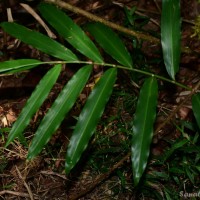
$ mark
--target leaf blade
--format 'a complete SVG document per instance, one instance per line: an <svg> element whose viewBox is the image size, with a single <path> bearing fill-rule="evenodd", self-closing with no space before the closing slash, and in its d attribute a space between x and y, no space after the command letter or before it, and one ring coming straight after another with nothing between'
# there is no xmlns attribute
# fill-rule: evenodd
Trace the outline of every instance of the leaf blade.
<svg viewBox="0 0 200 200"><path fill-rule="evenodd" d="M4 22L0 24L0 25L3 29L5 31L11 35L12 36L17 38L23 42L32 46L43 52L53 56L60 59L68 61L77 61L78 59L75 54L74 54L68 49L59 43L52 39L40 33L29 29L21 25L11 22Z"/></svg>
<svg viewBox="0 0 200 200"><path fill-rule="evenodd" d="M89 38L78 25L75 24L71 18L70 18L63 12L51 4L41 3L38 8L42 15L55 29L58 33L74 47L80 52L95 62L103 63L103 60L98 50L91 40Z"/></svg>
<svg viewBox="0 0 200 200"><path fill-rule="evenodd" d="M30 121L32 117L38 109L42 104L46 98L57 79L60 73L61 69L61 65L56 65L56 66L49 70L47 73L41 80L34 91L33 92L31 96L28 100L22 111L13 126L8 136L8 138L5 146L7 147L12 141L22 133Z"/></svg>
<svg viewBox="0 0 200 200"><path fill-rule="evenodd" d="M125 46L122 42L121 40L113 30L108 27L100 23L91 23L86 26L86 30L88 30L99 44L105 51L121 64L127 67L128 67L132 68L132 64L133 65L131 57Z"/></svg>
<svg viewBox="0 0 200 200"><path fill-rule="evenodd" d="M27 159L31 159L37 155L42 149L44 145L48 142L52 135L56 130L59 126L67 113L71 109L80 93L85 85L90 75L92 68L91 64L87 66L83 67L70 79L70 80L64 87L59 95L43 119L41 123L36 132L31 144L28 154Z"/></svg>
<svg viewBox="0 0 200 200"><path fill-rule="evenodd" d="M42 64L42 62L38 60L34 59L19 59L17 60L12 60L8 61L0 62L0 73L10 73L23 71L25 69L29 69L34 67L40 64Z"/></svg>
<svg viewBox="0 0 200 200"><path fill-rule="evenodd" d="M65 169L67 174L68 174L78 161L80 159L81 155L87 146L91 137L102 114L106 104L112 92L113 87L115 82L117 73L117 69L108 69L103 76L98 82L93 89L80 115L74 131L70 140L66 156Z"/></svg>
<svg viewBox="0 0 200 200"><path fill-rule="evenodd" d="M155 119L156 113L157 98L158 94L158 89L157 82L155 78L151 77L151 78L146 79L141 89L138 102L137 104L135 116L133 123L133 127L132 146L131 145L132 168L134 176L134 184L137 185L144 171L146 166L149 153L150 144L152 139L153 133L153 124Z"/></svg>
<svg viewBox="0 0 200 200"><path fill-rule="evenodd" d="M181 52L181 43L180 45L181 37L181 28L180 7L180 1L178 0L163 0L162 3L161 25L161 41L165 66L168 73L172 79L175 79L175 76L179 69L180 56Z"/></svg>
<svg viewBox="0 0 200 200"><path fill-rule="evenodd" d="M192 109L197 123L199 128L200 128L200 111L199 113L200 109L200 93L198 93L192 96Z"/></svg>

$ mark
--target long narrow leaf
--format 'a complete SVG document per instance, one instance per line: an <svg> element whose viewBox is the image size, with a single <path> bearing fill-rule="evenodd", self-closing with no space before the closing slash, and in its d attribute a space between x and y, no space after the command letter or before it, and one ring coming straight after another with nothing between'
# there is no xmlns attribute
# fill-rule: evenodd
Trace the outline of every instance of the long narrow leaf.
<svg viewBox="0 0 200 200"><path fill-rule="evenodd" d="M192 109L196 120L199 128L200 128L200 93L193 95L192 100Z"/></svg>
<svg viewBox="0 0 200 200"><path fill-rule="evenodd" d="M100 23L91 23L86 26L86 30L88 30L96 40L103 49L116 60L121 64L128 67L132 68L132 60L130 55L125 46L117 35L113 30L108 27Z"/></svg>
<svg viewBox="0 0 200 200"><path fill-rule="evenodd" d="M12 60L3 62L0 62L0 73L10 73L23 71L23 70L32 68L40 64L42 64L42 62L38 60L32 59L20 59L16 60Z"/></svg>
<svg viewBox="0 0 200 200"><path fill-rule="evenodd" d="M57 129L60 125L65 116L70 110L74 104L77 98L81 92L85 85L90 75L92 68L93 67L89 65L80 69L71 79L65 86L62 90L61 92L46 115L43 119L41 123L36 132L31 144L28 154L28 159L31 159L37 155L42 149L47 142L48 142L52 135Z"/></svg>
<svg viewBox="0 0 200 200"><path fill-rule="evenodd" d="M48 54L60 59L68 61L76 61L78 60L75 54L74 54L68 49L59 43L52 39L40 33L29 29L21 25L14 23L4 22L0 24L0 25L4 30L12 36L17 38L27 44L31 45L41 51Z"/></svg>
<svg viewBox="0 0 200 200"><path fill-rule="evenodd" d="M162 2L162 6L161 27L161 41L163 52L163 56L166 69L168 73L172 79L175 79L175 76L179 69L180 56L181 50L181 28L180 7L180 0L163 0Z"/></svg>
<svg viewBox="0 0 200 200"><path fill-rule="evenodd" d="M43 17L55 28L57 32L67 40L70 44L84 55L96 62L103 62L103 60L98 50L91 40L89 38L78 25L75 24L71 18L70 18L63 12L54 6L49 4L43 3L39 4L39 9Z"/></svg>
<svg viewBox="0 0 200 200"><path fill-rule="evenodd" d="M141 89L136 109L136 111L133 123L133 130L132 145L131 149L132 159L132 166L134 178L134 184L137 185L146 167L148 156L149 156L150 146L153 134L153 125L155 120L156 112L157 98L158 92L158 88L156 79L151 77L151 78L146 79L144 84Z"/></svg>
<svg viewBox="0 0 200 200"><path fill-rule="evenodd" d="M182 147L189 142L188 139L181 139L183 140L176 142L174 145L173 143L169 150L166 150L161 159L162 159L162 163L164 163L176 150Z"/></svg>
<svg viewBox="0 0 200 200"><path fill-rule="evenodd" d="M7 143L6 141L6 146L8 146L15 138L20 136L20 135L24 130L29 123L32 117L38 109L42 104L46 98L57 79L60 73L61 69L61 65L56 65L55 67L48 71L48 72L42 79L39 83L29 99L28 100L20 115L17 120L14 124L8 136Z"/></svg>
<svg viewBox="0 0 200 200"><path fill-rule="evenodd" d="M93 133L102 114L104 110L106 104L110 96L116 79L117 71L116 69L108 69L103 76L98 82L92 91L79 117L77 124L70 140L69 146L67 151L65 167L66 173L68 174L72 168L73 168L80 158L83 152L86 148Z"/></svg>

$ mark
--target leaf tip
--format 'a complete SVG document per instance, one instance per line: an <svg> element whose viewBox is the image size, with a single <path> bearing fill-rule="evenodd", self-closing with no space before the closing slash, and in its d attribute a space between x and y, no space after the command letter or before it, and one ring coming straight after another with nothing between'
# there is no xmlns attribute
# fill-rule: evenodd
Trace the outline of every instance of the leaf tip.
<svg viewBox="0 0 200 200"><path fill-rule="evenodd" d="M139 177L135 178L137 177L134 177L134 187L138 186L140 179Z"/></svg>
<svg viewBox="0 0 200 200"><path fill-rule="evenodd" d="M33 159L35 157L33 156L29 153L28 154L26 159L29 161Z"/></svg>
<svg viewBox="0 0 200 200"><path fill-rule="evenodd" d="M68 175L73 167L72 166L72 161L68 162L66 159L65 166L65 171L66 175Z"/></svg>
<svg viewBox="0 0 200 200"><path fill-rule="evenodd" d="M7 141L4 147L7 148L9 146L10 142L11 141Z"/></svg>

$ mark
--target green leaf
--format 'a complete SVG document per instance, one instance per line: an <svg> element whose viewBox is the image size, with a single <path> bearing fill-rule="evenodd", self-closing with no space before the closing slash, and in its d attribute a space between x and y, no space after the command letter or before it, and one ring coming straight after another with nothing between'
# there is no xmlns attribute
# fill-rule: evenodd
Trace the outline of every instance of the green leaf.
<svg viewBox="0 0 200 200"><path fill-rule="evenodd" d="M47 74L43 77L35 89L31 96L28 100L17 120L14 124L8 136L7 142L6 143L6 147L17 137L19 137L30 122L30 121L32 117L36 112L42 104L46 98L49 93L51 89L55 83L60 73L61 69L61 65L56 65L56 66L49 70Z"/></svg>
<svg viewBox="0 0 200 200"><path fill-rule="evenodd" d="M18 138L21 144L24 145L27 149L28 145L28 144L25 137L21 132L18 136Z"/></svg>
<svg viewBox="0 0 200 200"><path fill-rule="evenodd" d="M64 87L61 92L57 98L54 102L52 106L49 110L46 115L43 119L35 134L28 152L28 159L31 159L37 155L41 151L44 146L50 139L52 135L57 129L60 125L65 116L70 110L76 101L77 98L81 92L85 85L90 75L92 68L91 64L87 66L83 67L70 79L70 80Z"/></svg>
<svg viewBox="0 0 200 200"><path fill-rule="evenodd" d="M5 22L4 22L0 24L0 25L4 30L12 36L17 38L23 42L28 44L34 47L43 52L60 59L68 61L76 61L78 60L75 54L74 54L68 49L59 43L52 39L40 33L29 29L21 25L15 23Z"/></svg>
<svg viewBox="0 0 200 200"><path fill-rule="evenodd" d="M194 173L192 173L192 170L191 172L189 167L187 167L186 166L185 171L188 177L194 186L195 183L194 182Z"/></svg>
<svg viewBox="0 0 200 200"><path fill-rule="evenodd" d="M178 167L171 167L169 168L169 172L173 173L177 175L178 174L184 174L185 173L181 168L180 170L180 166Z"/></svg>
<svg viewBox="0 0 200 200"><path fill-rule="evenodd" d="M192 98L192 109L196 120L199 128L200 128L200 93L193 95Z"/></svg>
<svg viewBox="0 0 200 200"><path fill-rule="evenodd" d="M172 79L175 79L175 74L178 72L179 68L180 57L181 49L181 28L180 7L180 0L163 0L162 3L161 27L161 41L165 66L168 73Z"/></svg>
<svg viewBox="0 0 200 200"><path fill-rule="evenodd" d="M155 120L156 114L156 107L157 103L158 89L157 82L155 78L151 77L151 78L146 79L141 89L136 109L136 111L133 123L133 128L132 145L131 149L132 159L132 166L134 178L134 184L137 185L146 167L148 158L149 157L150 145L152 140L153 132L153 125Z"/></svg>
<svg viewBox="0 0 200 200"><path fill-rule="evenodd" d="M200 166L197 166L196 164L195 168L200 172Z"/></svg>
<svg viewBox="0 0 200 200"><path fill-rule="evenodd" d="M70 18L63 12L54 6L49 4L43 3L42 2L39 6L39 10L44 18L55 28L57 32L67 40L70 44L84 55L96 62L101 62L102 64L103 60L98 50L91 40L89 38L78 25L75 24L71 18Z"/></svg>
<svg viewBox="0 0 200 200"><path fill-rule="evenodd" d="M166 199L167 200L173 200L170 196L170 194L168 190L164 187L164 191ZM163 197L163 199L164 199L164 198Z"/></svg>
<svg viewBox="0 0 200 200"><path fill-rule="evenodd" d="M32 59L20 59L16 60L9 60L11 61L0 62L0 73L11 73L18 72L28 69L32 68L40 64L42 64L42 62L38 60Z"/></svg>
<svg viewBox="0 0 200 200"><path fill-rule="evenodd" d="M120 39L114 31L108 27L100 23L91 23L86 26L86 30L88 30L99 44L105 51L121 64L127 67L133 68L132 67L132 60L130 55L126 48Z"/></svg>
<svg viewBox="0 0 200 200"><path fill-rule="evenodd" d="M66 158L65 169L67 174L68 174L78 161L80 159L81 155L86 148L93 133L101 116L102 115L106 104L112 92L113 86L115 82L117 73L117 69L112 68L112 69L107 70L105 73L97 83L91 93L80 115L74 131L70 140L70 141L67 152Z"/></svg>
<svg viewBox="0 0 200 200"><path fill-rule="evenodd" d="M187 139L182 139L182 140L177 142L173 144L169 150L165 151L165 152L162 157L162 162L165 162L175 151L176 150L182 147L189 142Z"/></svg>

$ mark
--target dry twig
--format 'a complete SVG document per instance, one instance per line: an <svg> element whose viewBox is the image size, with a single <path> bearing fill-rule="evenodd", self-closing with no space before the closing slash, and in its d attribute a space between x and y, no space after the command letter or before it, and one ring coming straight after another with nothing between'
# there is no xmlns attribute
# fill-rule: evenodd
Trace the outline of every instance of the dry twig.
<svg viewBox="0 0 200 200"><path fill-rule="evenodd" d="M32 192L30 188L26 182L25 181L23 177L22 176L22 175L19 170L17 166L16 165L16 170L19 177L23 182L24 185L28 192L29 196L31 200L34 200L34 197Z"/></svg>
<svg viewBox="0 0 200 200"><path fill-rule="evenodd" d="M166 124L170 122L174 116L180 109L180 108L184 106L184 105L192 96L193 95L195 94L200 87L200 80L195 86L189 95L185 97L185 98L175 109L165 120L164 122L159 125L155 131L154 137L158 136L160 131Z"/></svg>
<svg viewBox="0 0 200 200"><path fill-rule="evenodd" d="M2 190L4 191L0 191L0 196L2 196L6 194L9 194L14 195L20 197L24 197L24 198L28 197L26 198L30 197L30 195L26 193L18 192L7 190ZM35 199L40 199L37 197L35 197Z"/></svg>
<svg viewBox="0 0 200 200"><path fill-rule="evenodd" d="M42 171L39 173L46 175L50 175L57 176L65 180L67 180L67 179L66 175L62 175L58 173L51 171Z"/></svg>
<svg viewBox="0 0 200 200"><path fill-rule="evenodd" d="M95 188L101 183L107 179L117 168L121 167L124 163L124 162L128 160L130 156L130 151L128 154L124 156L121 160L114 165L108 172L104 174L100 174L100 175L96 177L92 184L91 184L87 187L86 185L86 189L83 190L78 193L75 194L70 196L69 199L70 200L76 200L84 196L90 192Z"/></svg>
<svg viewBox="0 0 200 200"><path fill-rule="evenodd" d="M55 40L56 36L49 28L44 22L38 14L27 4L21 3L20 5L30 14L37 20L46 31L49 37L54 38Z"/></svg>

